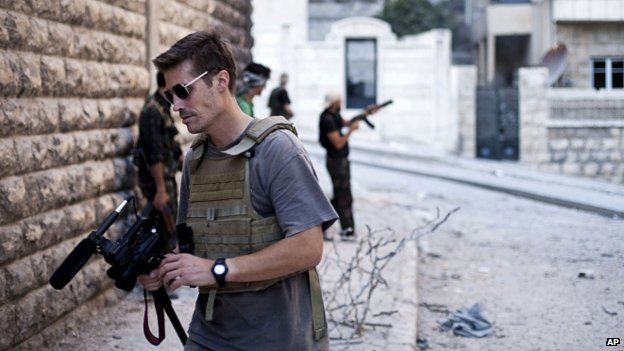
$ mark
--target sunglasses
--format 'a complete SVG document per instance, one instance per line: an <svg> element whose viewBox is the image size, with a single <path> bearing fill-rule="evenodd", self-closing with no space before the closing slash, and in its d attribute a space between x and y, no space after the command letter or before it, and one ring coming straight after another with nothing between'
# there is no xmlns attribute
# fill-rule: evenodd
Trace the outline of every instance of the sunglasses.
<svg viewBox="0 0 624 351"><path fill-rule="evenodd" d="M173 93L180 99L185 100L190 96L190 92L188 88L190 86L210 72L206 71L201 74L189 82L185 84L180 83L173 86L171 90L164 91L163 95L169 103L173 104Z"/></svg>

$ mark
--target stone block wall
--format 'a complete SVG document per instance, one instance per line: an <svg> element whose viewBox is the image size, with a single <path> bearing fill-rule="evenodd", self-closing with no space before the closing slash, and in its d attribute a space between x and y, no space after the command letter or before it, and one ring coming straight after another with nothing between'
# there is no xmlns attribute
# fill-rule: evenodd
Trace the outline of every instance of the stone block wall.
<svg viewBox="0 0 624 351"><path fill-rule="evenodd" d="M106 265L101 258L92 258L70 284L59 292L48 285L49 277L76 244L100 223L134 188L134 169L129 156L135 140L138 115L154 75L149 60L184 35L196 30L213 29L224 33L234 45L238 62L242 65L250 61L250 2L242 0L187 0L162 2L155 0L71 0L36 0L24 1L0 0L0 297L0 349L45 349L45 340L61 337L79 323L85 312L115 303L119 296L105 274ZM106 235L116 237L128 227L119 220Z"/></svg>
<svg viewBox="0 0 624 351"><path fill-rule="evenodd" d="M522 162L557 172L620 183L624 183L624 91L597 91L590 89L578 89L546 88L546 70L542 68L522 68L520 72L520 158Z"/></svg>
<svg viewBox="0 0 624 351"><path fill-rule="evenodd" d="M602 179L624 184L624 93L615 91L604 91L565 89L551 89L547 95L549 102L550 118L547 124L548 128L548 146L551 168L567 174L573 174Z"/></svg>

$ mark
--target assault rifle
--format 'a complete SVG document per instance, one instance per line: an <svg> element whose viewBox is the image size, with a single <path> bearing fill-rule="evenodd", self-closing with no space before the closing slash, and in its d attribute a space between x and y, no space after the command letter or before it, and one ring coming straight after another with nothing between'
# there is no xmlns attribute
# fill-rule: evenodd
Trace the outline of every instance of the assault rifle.
<svg viewBox="0 0 624 351"><path fill-rule="evenodd" d="M367 107L366 111L362 113L357 115L351 119L349 120L349 124L355 123L355 122L359 121L363 121L372 129L376 128L375 127L368 119L368 115L370 114ZM378 109L377 110L387 106L393 103L393 100L387 100L385 102L371 106L373 110L374 109Z"/></svg>
<svg viewBox="0 0 624 351"><path fill-rule="evenodd" d="M122 237L115 241L107 239L104 234L117 219L129 201L134 199L134 195L126 200L107 216L101 225L78 244L54 273L49 281L52 287L59 290L63 289L86 264L93 254L100 254L111 267L107 271L107 275L114 280L117 288L127 291L133 291L138 275L147 274L160 265L165 253L165 243L158 229L147 216L153 209L151 203L143 209L141 215L137 215L135 206L135 222ZM164 321L163 310L166 312L183 345L187 342L187 335L172 307L170 298L162 285L157 291L152 292L158 318L159 334L158 339L150 332L147 323L147 311L144 320L144 333L148 341L155 345L160 344L165 337L164 332ZM184 243L179 246L187 248L193 244ZM189 240L184 234L184 239Z"/></svg>

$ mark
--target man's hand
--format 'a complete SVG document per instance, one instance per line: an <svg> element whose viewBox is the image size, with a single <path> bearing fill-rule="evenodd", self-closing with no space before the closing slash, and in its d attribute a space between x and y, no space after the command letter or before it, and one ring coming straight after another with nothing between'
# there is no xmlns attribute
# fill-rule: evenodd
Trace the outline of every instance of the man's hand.
<svg viewBox="0 0 624 351"><path fill-rule="evenodd" d="M207 286L217 284L211 270L214 261L187 254L167 254L161 264L158 270L158 275L166 285L169 285L171 292L183 285L196 286Z"/></svg>
<svg viewBox="0 0 624 351"><path fill-rule="evenodd" d="M166 189L158 189L155 195L153 200L153 204L154 208L155 208L161 212L165 212L165 206L169 203L170 199L169 195L167 194Z"/></svg>
<svg viewBox="0 0 624 351"><path fill-rule="evenodd" d="M365 108L365 113L368 115L376 113L379 110L379 106L376 104L371 104Z"/></svg>
<svg viewBox="0 0 624 351"><path fill-rule="evenodd" d="M140 275L137 277L137 281L142 285L145 290L150 291L155 291L159 289L162 285L162 280L159 278L158 273L159 269L155 269L148 275Z"/></svg>
<svg viewBox="0 0 624 351"><path fill-rule="evenodd" d="M359 129L359 125L360 121L356 121L354 122L349 124L349 133L358 129Z"/></svg>

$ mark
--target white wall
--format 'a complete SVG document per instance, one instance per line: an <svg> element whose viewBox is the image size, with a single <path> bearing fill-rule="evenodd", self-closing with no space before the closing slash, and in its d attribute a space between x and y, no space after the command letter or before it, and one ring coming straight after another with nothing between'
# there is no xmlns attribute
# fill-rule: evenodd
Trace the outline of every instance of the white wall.
<svg viewBox="0 0 624 351"><path fill-rule="evenodd" d="M450 87L451 41L450 31L445 29L433 30L417 35L407 36L399 40L386 22L368 17L351 17L335 22L324 41L313 41L301 40L299 27L305 27L304 23L295 23L290 13L303 14L306 1L279 2L285 8L278 12L288 14L284 20L275 12L264 10L258 11L260 7L278 2L270 0L254 0L254 28L252 32L256 40L253 51L254 61L269 65L273 70L275 79L285 69L292 77L288 87L295 113L294 121L301 134L315 137L318 132L318 117L323 108L323 99L326 92L336 91L345 96L345 42L347 38L375 38L377 42L377 102L393 99L394 103L370 118L377 127L374 131L362 124L359 131L353 135L354 140L396 140L422 143L446 150L455 150L457 142L457 117L452 115ZM275 84L271 84L262 97L257 98L255 110L259 118L269 113L264 107L268 93ZM292 33L289 45L279 40L280 23L285 23L288 19ZM360 112L359 110L343 110L344 117L350 117ZM270 26L259 23L272 22Z"/></svg>

